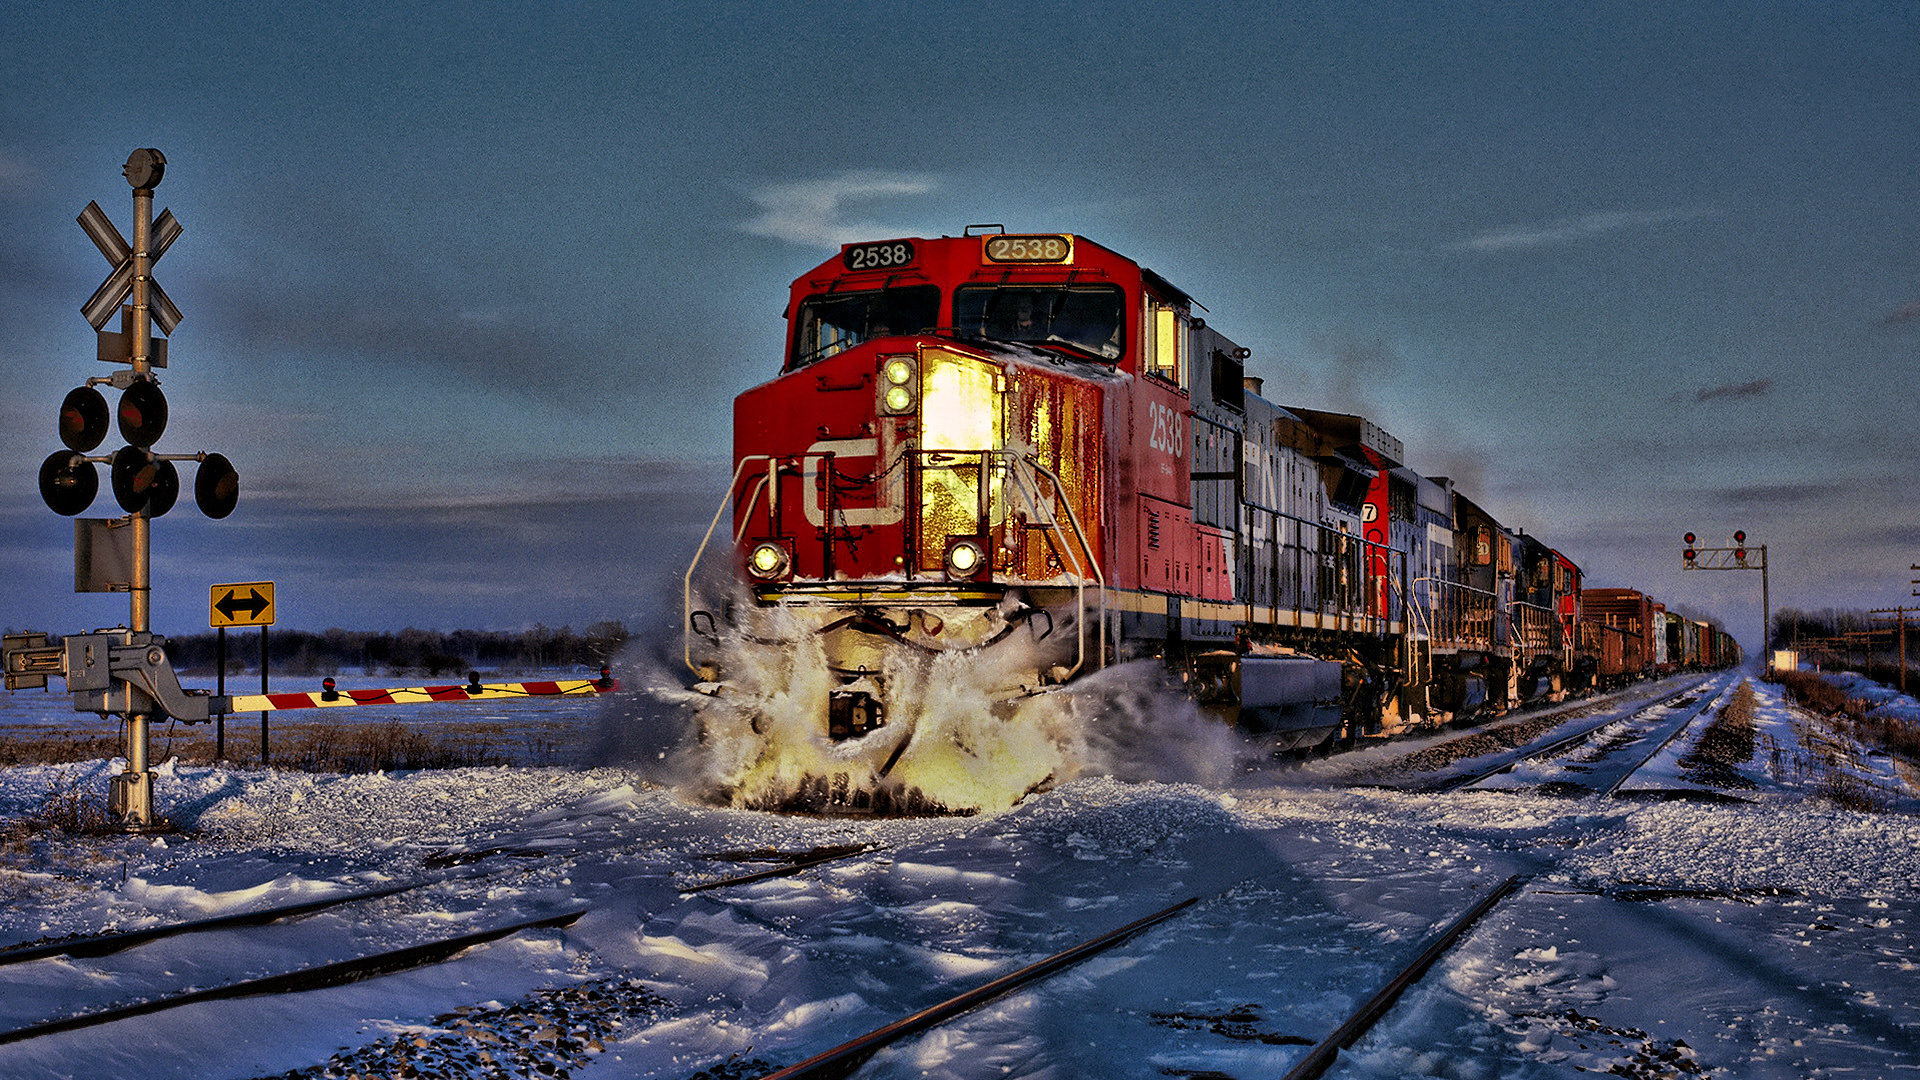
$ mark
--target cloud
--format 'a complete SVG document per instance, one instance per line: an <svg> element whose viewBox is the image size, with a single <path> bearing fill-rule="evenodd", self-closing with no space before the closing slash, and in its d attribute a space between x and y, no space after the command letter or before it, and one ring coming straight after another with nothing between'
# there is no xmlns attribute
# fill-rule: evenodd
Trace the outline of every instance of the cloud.
<svg viewBox="0 0 1920 1080"><path fill-rule="evenodd" d="M1755 504L1773 505L1808 502L1828 498L1836 494L1836 486L1832 484L1788 484L1752 485L1725 490L1709 496L1724 504L1745 506Z"/></svg>
<svg viewBox="0 0 1920 1080"><path fill-rule="evenodd" d="M1695 402L1704 402L1715 399L1756 397L1768 393L1774 382L1767 377L1742 384L1732 384L1711 388L1703 388L1694 395Z"/></svg>
<svg viewBox="0 0 1920 1080"><path fill-rule="evenodd" d="M1901 323L1920 320L1920 299L1916 299L1892 311L1882 321L1882 326L1889 326Z"/></svg>
<svg viewBox="0 0 1920 1080"><path fill-rule="evenodd" d="M1669 210L1599 212L1561 219L1544 225L1507 227L1446 246L1450 249L1493 252L1542 248L1623 230L1641 229L1708 216L1713 211L1692 209L1667 209Z"/></svg>
<svg viewBox="0 0 1920 1080"><path fill-rule="evenodd" d="M855 171L820 180L766 186L749 193L751 200L762 209L760 216L740 226L745 232L804 245L833 249L850 242L889 234L888 226L840 220L848 202L879 197L926 194L936 187L932 179L923 175L869 171Z"/></svg>

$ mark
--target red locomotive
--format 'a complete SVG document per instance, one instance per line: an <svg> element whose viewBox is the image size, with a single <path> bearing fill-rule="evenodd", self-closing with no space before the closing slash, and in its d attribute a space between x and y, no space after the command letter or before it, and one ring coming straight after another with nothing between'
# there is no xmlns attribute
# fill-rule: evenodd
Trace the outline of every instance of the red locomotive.
<svg viewBox="0 0 1920 1080"><path fill-rule="evenodd" d="M1158 274L1080 235L1018 235L970 228L964 236L851 244L792 284L787 354L780 375L735 400L735 472L729 494L733 543L704 545L687 577L688 663L734 712L707 719L730 748L721 794L749 806L992 806L1059 777L1073 737L1058 721L1058 689L1123 662L1153 657L1185 684L1192 699L1278 751L1415 729L1583 689L1603 677L1600 651L1583 647L1580 569L1562 553L1501 525L1449 482L1407 469L1401 442L1363 418L1271 403L1242 368L1248 353L1196 315L1193 298ZM694 572L724 551L742 594L723 598Z"/></svg>

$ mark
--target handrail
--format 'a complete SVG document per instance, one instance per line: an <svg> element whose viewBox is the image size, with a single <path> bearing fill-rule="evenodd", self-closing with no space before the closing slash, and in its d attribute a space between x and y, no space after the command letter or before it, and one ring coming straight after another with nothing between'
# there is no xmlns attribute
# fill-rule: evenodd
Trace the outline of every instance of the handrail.
<svg viewBox="0 0 1920 1080"><path fill-rule="evenodd" d="M1426 584L1428 614L1433 618L1428 629L1430 643L1440 639L1440 630L1444 628L1454 632L1443 640L1454 643L1466 640L1455 620L1442 620L1439 615L1439 604L1436 593L1454 592L1485 605L1489 619L1499 607L1497 593L1464 583L1428 576L1424 576L1415 580L1414 584ZM1489 625L1486 646L1491 647L1495 644L1491 627ZM1466 608L1462 605L1463 615Z"/></svg>
<svg viewBox="0 0 1920 1080"><path fill-rule="evenodd" d="M751 463L759 461L771 462L775 459L770 455L751 455L740 458L721 501L683 577L683 661L691 672L697 675L702 673L691 660L692 580L721 517L734 500L735 490L746 467Z"/></svg>
<svg viewBox="0 0 1920 1080"><path fill-rule="evenodd" d="M1024 462L1041 474L1046 476L1053 485L1061 508L1065 510L1080 550L1085 553L1100 589L1101 626L1098 661L1101 668L1106 666L1106 631L1108 616L1106 583L1096 555L1088 543L1071 502L1067 497L1063 483L1053 471L1037 461L1028 459ZM1075 666L1068 673L1069 678L1085 666L1085 570L1078 555L1074 553L1077 575L1077 613L1076 618L1078 655ZM1049 521L1050 528L1059 535L1058 521ZM1019 476L1018 470L1009 470L1012 475ZM1010 452L1000 451L1017 461Z"/></svg>

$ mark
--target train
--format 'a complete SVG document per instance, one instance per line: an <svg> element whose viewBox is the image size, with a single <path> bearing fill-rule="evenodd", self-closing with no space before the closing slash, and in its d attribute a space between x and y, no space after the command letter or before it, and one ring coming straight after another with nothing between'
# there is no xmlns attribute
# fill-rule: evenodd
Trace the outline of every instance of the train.
<svg viewBox="0 0 1920 1080"><path fill-rule="evenodd" d="M1197 710L1276 754L1428 730L1673 670L1737 664L1740 649L1720 627L1677 615L1637 590L1589 588L1565 551L1503 523L1447 477L1416 473L1400 440L1366 417L1283 403L1245 370L1250 353L1208 322L1194 298L1160 274L1086 237L969 226L961 235L851 243L791 283L780 373L735 398L732 480L685 577L685 661L714 708L701 738L730 746L717 796L754 807L979 809L1062 778L1062 710L1087 688L1111 694L1115 669L1154 672Z"/></svg>

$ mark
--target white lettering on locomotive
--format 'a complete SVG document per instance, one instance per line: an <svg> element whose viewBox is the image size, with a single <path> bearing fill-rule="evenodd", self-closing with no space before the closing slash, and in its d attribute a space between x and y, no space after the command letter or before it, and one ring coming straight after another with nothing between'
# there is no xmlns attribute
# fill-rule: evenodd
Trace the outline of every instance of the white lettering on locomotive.
<svg viewBox="0 0 1920 1080"><path fill-rule="evenodd" d="M1149 444L1152 449L1166 453L1176 458L1184 457L1184 442L1181 413L1157 401L1149 402L1149 414L1151 426Z"/></svg>

